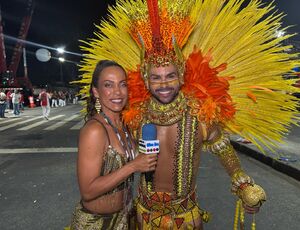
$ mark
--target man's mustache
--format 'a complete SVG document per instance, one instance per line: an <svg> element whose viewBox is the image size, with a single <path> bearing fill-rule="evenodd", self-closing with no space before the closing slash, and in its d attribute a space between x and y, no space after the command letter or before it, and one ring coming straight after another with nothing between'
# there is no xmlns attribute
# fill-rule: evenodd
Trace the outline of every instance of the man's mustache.
<svg viewBox="0 0 300 230"><path fill-rule="evenodd" d="M160 92L175 90L174 89L173 87L162 87L164 88L159 88L154 91L158 93Z"/></svg>

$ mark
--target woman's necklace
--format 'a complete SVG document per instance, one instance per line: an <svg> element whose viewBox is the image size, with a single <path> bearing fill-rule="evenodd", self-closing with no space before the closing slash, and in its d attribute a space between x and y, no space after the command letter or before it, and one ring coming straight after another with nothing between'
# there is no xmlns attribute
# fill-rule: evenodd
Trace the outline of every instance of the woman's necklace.
<svg viewBox="0 0 300 230"><path fill-rule="evenodd" d="M114 126L110 118L102 111L100 113L104 118L104 119L108 125L110 125L113 129L115 133L125 152L127 159L131 160L135 158L135 156L131 141L130 139L129 134L127 130L123 124L122 125L122 129L125 134L128 148L126 146L122 139L118 129ZM128 150L129 147L129 152Z"/></svg>

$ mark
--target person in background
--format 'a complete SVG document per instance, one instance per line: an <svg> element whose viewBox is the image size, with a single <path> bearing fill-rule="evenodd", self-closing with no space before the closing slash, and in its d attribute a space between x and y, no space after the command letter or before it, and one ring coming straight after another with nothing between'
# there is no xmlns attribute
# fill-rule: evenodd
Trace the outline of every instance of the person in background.
<svg viewBox="0 0 300 230"><path fill-rule="evenodd" d="M56 91L54 91L52 97L51 107L58 107L58 95Z"/></svg>
<svg viewBox="0 0 300 230"><path fill-rule="evenodd" d="M42 89L41 93L39 94L40 104L42 108L42 116L45 118L43 119L49 120L50 110L50 97L49 93L45 90L47 89Z"/></svg>
<svg viewBox="0 0 300 230"><path fill-rule="evenodd" d="M64 106L63 97L63 93L64 92L60 91L58 93L58 103L59 107L63 107Z"/></svg>
<svg viewBox="0 0 300 230"><path fill-rule="evenodd" d="M6 94L2 91L0 91L0 118L5 118L6 100Z"/></svg>
<svg viewBox="0 0 300 230"><path fill-rule="evenodd" d="M12 105L12 101L11 94L12 94L11 90L8 90L6 93L6 99L7 97L6 106L7 111L8 110L12 110L13 106Z"/></svg>
<svg viewBox="0 0 300 230"><path fill-rule="evenodd" d="M21 112L24 112L24 93L22 92L20 92L20 96L19 107Z"/></svg>
<svg viewBox="0 0 300 230"><path fill-rule="evenodd" d="M18 90L16 90L15 88L14 93L13 92L10 96L12 99L13 108L13 112L14 116L18 116L20 113L19 107L21 96L21 95Z"/></svg>

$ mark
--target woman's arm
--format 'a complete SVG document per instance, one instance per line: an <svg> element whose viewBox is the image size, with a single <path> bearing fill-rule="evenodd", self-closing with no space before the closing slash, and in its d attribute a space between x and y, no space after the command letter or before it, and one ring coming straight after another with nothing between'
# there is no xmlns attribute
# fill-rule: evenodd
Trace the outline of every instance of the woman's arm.
<svg viewBox="0 0 300 230"><path fill-rule="evenodd" d="M104 194L117 186L133 173L137 171L146 171L153 170L156 164L156 154L145 155L141 155L121 168L105 176L100 176L103 160L104 153L108 145L108 138L104 127L93 121L91 121L80 131L79 143L77 167L78 181L81 194L83 200L88 201L92 200Z"/></svg>

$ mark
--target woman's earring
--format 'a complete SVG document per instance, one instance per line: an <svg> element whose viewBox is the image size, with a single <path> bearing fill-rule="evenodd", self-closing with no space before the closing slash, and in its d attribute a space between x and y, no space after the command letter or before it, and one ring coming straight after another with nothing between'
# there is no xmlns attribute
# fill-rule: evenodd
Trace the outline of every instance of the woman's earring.
<svg viewBox="0 0 300 230"><path fill-rule="evenodd" d="M98 114L99 112L100 114L101 109L101 106L99 98L96 98L95 104L95 108Z"/></svg>

